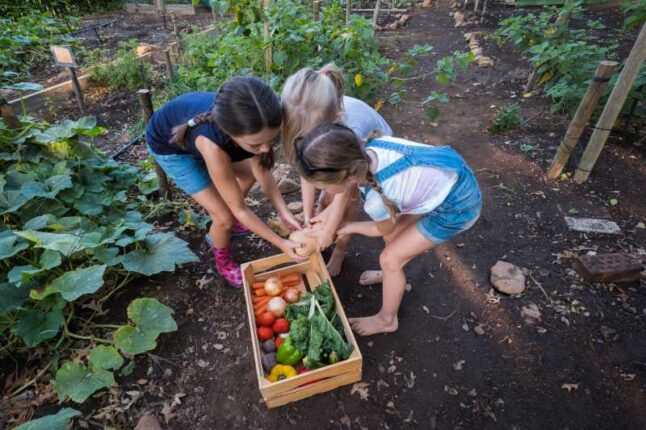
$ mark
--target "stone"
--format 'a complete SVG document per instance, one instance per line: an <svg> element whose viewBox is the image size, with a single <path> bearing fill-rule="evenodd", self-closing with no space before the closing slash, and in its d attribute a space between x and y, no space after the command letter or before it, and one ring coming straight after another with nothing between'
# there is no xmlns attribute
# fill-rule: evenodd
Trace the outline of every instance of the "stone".
<svg viewBox="0 0 646 430"><path fill-rule="evenodd" d="M510 263L502 261L498 261L491 269L490 283L500 292L510 295L514 295L522 293L525 288L525 277L520 268Z"/></svg>
<svg viewBox="0 0 646 430"><path fill-rule="evenodd" d="M479 324L475 326L473 330L478 336L482 336L485 335L485 331L483 325L481 324Z"/></svg>
<svg viewBox="0 0 646 430"><path fill-rule="evenodd" d="M476 62L479 67L484 68L490 67L494 64L492 59L490 57L482 56L476 58Z"/></svg>
<svg viewBox="0 0 646 430"><path fill-rule="evenodd" d="M533 303L529 304L521 308L521 316L525 321L525 322L529 324L533 324L542 320L542 315L537 305Z"/></svg>
<svg viewBox="0 0 646 430"><path fill-rule="evenodd" d="M424 8L431 7L432 3L432 0L424 0L422 4L423 9Z"/></svg>
<svg viewBox="0 0 646 430"><path fill-rule="evenodd" d="M592 254L575 258L573 265L573 269L587 282L618 283L623 283L636 281L640 278L640 274L644 267L639 259L628 254L620 253L605 253L603 254Z"/></svg>
<svg viewBox="0 0 646 430"><path fill-rule="evenodd" d="M299 213L303 211L303 203L300 201L296 201L288 204L287 206L290 211L295 214Z"/></svg>
<svg viewBox="0 0 646 430"><path fill-rule="evenodd" d="M300 185L290 178L288 177L283 177L278 183L278 187L281 193L287 194L290 193L300 190Z"/></svg>
<svg viewBox="0 0 646 430"><path fill-rule="evenodd" d="M162 430L162 429L158 421L154 415L150 415L147 411L141 417L134 428L134 430Z"/></svg>
<svg viewBox="0 0 646 430"><path fill-rule="evenodd" d="M570 230L588 233L620 234L621 234L621 228L613 221L600 219L567 217L567 215L564 219Z"/></svg>

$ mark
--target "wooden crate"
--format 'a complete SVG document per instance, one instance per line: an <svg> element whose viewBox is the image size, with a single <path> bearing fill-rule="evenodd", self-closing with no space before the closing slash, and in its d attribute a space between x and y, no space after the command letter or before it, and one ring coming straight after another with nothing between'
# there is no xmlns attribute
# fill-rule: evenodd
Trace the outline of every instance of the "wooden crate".
<svg viewBox="0 0 646 430"><path fill-rule="evenodd" d="M362 356L326 267L325 263L320 253L315 253L305 263L294 263L287 255L282 254L246 263L241 265L244 281L244 291L246 303L258 384L262 397L269 408L280 406L321 393L332 390L340 386L354 383L362 379ZM344 326L346 338L352 345L354 349L352 355L346 360L304 373L281 381L273 382L267 381L261 362L261 354L260 343L257 337L251 287L254 282L263 281L273 276L280 276L289 273L300 273L302 278L300 287L304 292L306 288L305 278L311 288L315 288L324 281L329 281L336 303L336 311Z"/></svg>

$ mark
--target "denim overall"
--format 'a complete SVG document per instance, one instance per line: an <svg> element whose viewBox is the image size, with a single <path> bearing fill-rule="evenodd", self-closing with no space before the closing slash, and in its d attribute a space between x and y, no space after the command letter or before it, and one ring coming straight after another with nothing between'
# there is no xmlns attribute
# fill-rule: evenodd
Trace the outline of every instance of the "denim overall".
<svg viewBox="0 0 646 430"><path fill-rule="evenodd" d="M454 171L457 175L457 180L447 197L439 206L429 213L423 215L416 223L418 230L431 242L439 244L468 229L476 222L481 212L482 198L476 178L464 160L455 150L448 146L437 147L433 146L410 146L390 141L376 139L369 142L365 148L379 148L400 152L403 156L396 161L375 173L377 183L381 183L413 166L430 167ZM370 188L368 184L363 193L364 199Z"/></svg>

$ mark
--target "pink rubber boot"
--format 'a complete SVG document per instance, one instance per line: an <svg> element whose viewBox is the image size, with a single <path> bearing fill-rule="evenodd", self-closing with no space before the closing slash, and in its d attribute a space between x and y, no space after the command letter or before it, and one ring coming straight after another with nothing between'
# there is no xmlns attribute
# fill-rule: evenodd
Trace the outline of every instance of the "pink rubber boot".
<svg viewBox="0 0 646 430"><path fill-rule="evenodd" d="M233 226L230 234L232 237L236 237L243 236L250 234L251 232L248 228L238 221L236 220Z"/></svg>
<svg viewBox="0 0 646 430"><path fill-rule="evenodd" d="M230 253L230 248L218 248L212 247L215 260L216 268L219 274L232 286L238 288L242 287L242 276L240 266L232 260Z"/></svg>

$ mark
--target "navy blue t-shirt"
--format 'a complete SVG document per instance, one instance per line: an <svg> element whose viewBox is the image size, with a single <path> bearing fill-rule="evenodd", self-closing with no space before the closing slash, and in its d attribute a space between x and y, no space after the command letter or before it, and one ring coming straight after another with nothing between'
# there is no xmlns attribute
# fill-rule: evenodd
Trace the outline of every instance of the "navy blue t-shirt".
<svg viewBox="0 0 646 430"><path fill-rule="evenodd" d="M226 152L230 156L232 163L250 158L254 155L235 144L231 138L223 132L214 124L209 122L190 128L187 136L186 148L182 148L176 144L171 143L172 130L175 126L186 124L188 120L200 114L210 111L215 102L215 93L205 92L194 92L184 94L168 102L153 114L148 123L146 134L147 142L153 152L160 155L181 154L191 154L201 157L201 153L197 149L195 143L197 137L202 136L206 137Z"/></svg>

